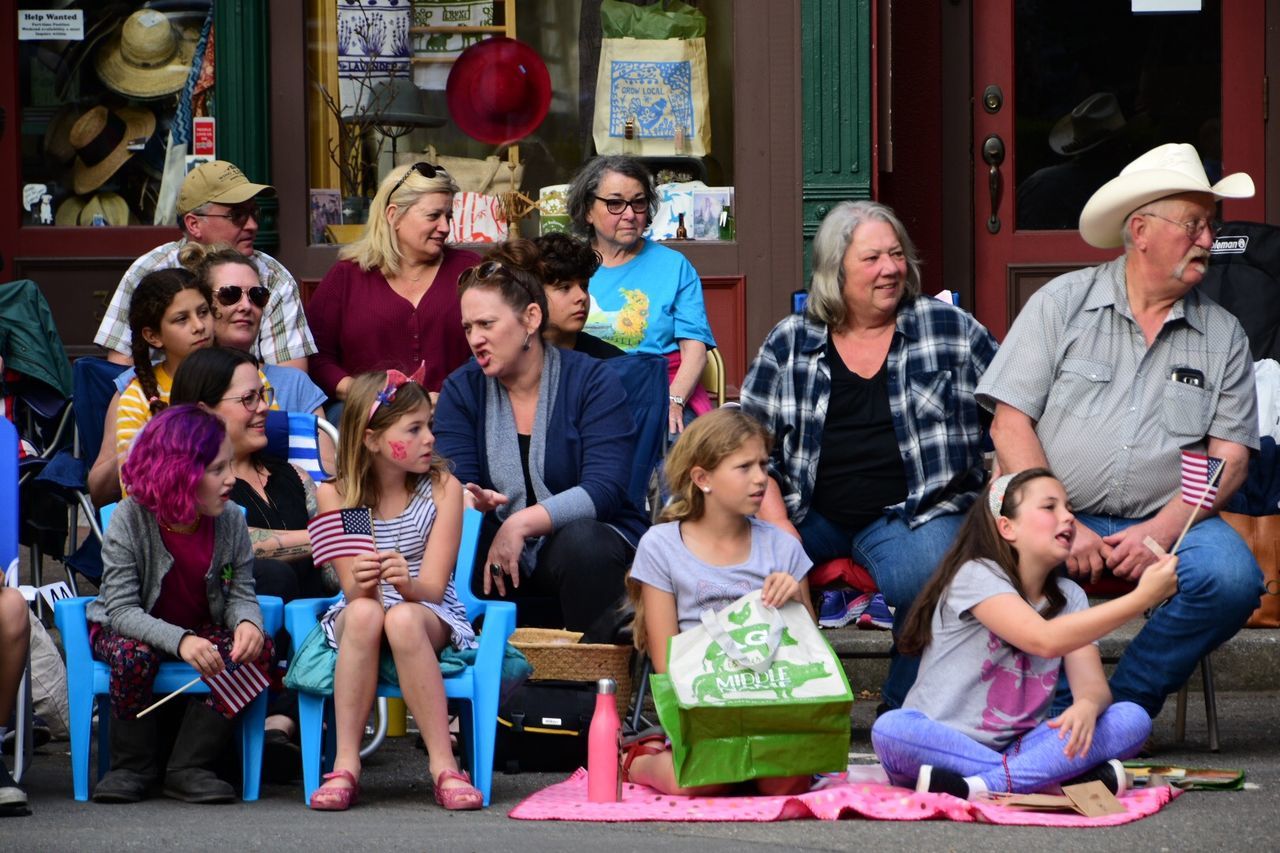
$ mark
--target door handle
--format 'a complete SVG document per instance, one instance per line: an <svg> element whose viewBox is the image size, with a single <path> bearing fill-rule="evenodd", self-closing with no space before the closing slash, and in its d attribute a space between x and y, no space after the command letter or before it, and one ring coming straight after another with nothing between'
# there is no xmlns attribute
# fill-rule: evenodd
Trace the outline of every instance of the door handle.
<svg viewBox="0 0 1280 853"><path fill-rule="evenodd" d="M1002 191L1002 177L1000 171L1000 167L1005 157L1005 148L1002 140L997 134L991 134L984 141L982 148L982 158L989 168L988 178L991 208L991 212L986 224L989 232L993 234L998 233L1001 227L1001 223L998 213Z"/></svg>

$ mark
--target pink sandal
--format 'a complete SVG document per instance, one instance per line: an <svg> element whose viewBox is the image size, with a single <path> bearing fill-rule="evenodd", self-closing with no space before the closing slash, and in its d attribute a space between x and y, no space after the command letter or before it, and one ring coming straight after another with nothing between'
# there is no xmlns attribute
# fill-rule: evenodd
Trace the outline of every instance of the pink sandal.
<svg viewBox="0 0 1280 853"><path fill-rule="evenodd" d="M344 769L340 769L323 775L322 779L326 782L335 779L343 779L349 783L350 787L327 787L321 786L313 791L308 806L313 810L345 811L357 802L359 797L359 783L350 771Z"/></svg>
<svg viewBox="0 0 1280 853"><path fill-rule="evenodd" d="M434 786L434 796L437 803L448 810L475 810L483 807L483 794L472 785L468 773L452 770L445 769L437 776ZM448 779L460 781L466 783L466 787L458 786L443 788L443 782Z"/></svg>
<svg viewBox="0 0 1280 853"><path fill-rule="evenodd" d="M622 746L621 776L623 782L631 782L630 775L630 768L637 757L657 755L667 750L665 733L660 730L652 732L648 732L638 735L635 739L624 742Z"/></svg>

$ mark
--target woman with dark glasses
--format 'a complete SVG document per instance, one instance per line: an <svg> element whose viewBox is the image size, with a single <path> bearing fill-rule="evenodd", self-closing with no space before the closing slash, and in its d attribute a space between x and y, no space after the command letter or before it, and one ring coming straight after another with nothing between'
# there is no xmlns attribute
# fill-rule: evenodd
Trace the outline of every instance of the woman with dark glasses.
<svg viewBox="0 0 1280 853"><path fill-rule="evenodd" d="M459 189L445 169L423 162L393 169L382 182L370 206L368 226L360 239L344 248L305 309L319 352L311 359L310 376L332 397L343 401L353 376L367 371L395 369L407 374L426 361L424 388L437 392L446 375L469 359L470 352L462 334L457 292L458 279L464 270L480 262L476 254L446 246L453 215L453 196Z"/></svg>
<svg viewBox="0 0 1280 853"><path fill-rule="evenodd" d="M706 315L699 276L682 254L642 237L657 207L657 195L646 166L635 157L618 155L593 158L579 173L570 186L567 203L574 230L587 237L603 262L590 281L590 306L583 330L628 352L644 352L667 356L670 366L669 406L668 417L670 433L681 432L687 419L710 410L710 398L698 383L707 360L706 351L716 345Z"/></svg>
<svg viewBox="0 0 1280 853"><path fill-rule="evenodd" d="M462 325L475 360L458 369L444 381L433 424L437 451L450 460L473 505L485 514L473 578L479 594L519 598L521 624L563 627L587 633L587 641L611 642L636 542L647 527L646 518L628 497L629 459L635 452L635 430L622 388L606 364L585 354L544 344L546 301L540 280L527 270L490 260L463 275L460 287Z"/></svg>

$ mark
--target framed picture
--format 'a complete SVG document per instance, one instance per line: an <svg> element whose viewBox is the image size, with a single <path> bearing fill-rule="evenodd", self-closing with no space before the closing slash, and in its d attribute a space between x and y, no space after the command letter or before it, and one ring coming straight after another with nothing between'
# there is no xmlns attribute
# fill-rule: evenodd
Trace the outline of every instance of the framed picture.
<svg viewBox="0 0 1280 853"><path fill-rule="evenodd" d="M310 209L311 243L326 243L326 226L342 224L342 198L340 192L335 189L310 189Z"/></svg>
<svg viewBox="0 0 1280 853"><path fill-rule="evenodd" d="M698 187L693 192L693 206L692 227L688 229L690 238L701 241L714 241L720 239L720 216L725 207L732 209L734 191L733 187Z"/></svg>

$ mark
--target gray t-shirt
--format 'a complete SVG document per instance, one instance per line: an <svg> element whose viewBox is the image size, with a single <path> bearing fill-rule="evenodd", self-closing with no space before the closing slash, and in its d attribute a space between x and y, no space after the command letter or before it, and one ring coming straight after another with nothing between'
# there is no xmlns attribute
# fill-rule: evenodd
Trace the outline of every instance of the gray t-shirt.
<svg viewBox="0 0 1280 853"><path fill-rule="evenodd" d="M713 566L698 559L685 545L680 535L680 522L669 522L652 526L639 541L631 572L633 579L674 595L676 601L679 631L683 632L700 624L700 615L705 609L719 610L746 594L760 588L768 575L777 572L787 573L799 580L804 578L812 566L799 541L770 524L751 517L751 551L745 563L729 566Z"/></svg>
<svg viewBox="0 0 1280 853"><path fill-rule="evenodd" d="M1005 642L972 615L972 608L992 596L1017 592L999 567L986 561L971 561L961 567L935 610L931 621L932 641L924 653L916 681L904 701L904 708L912 708L1000 752L1020 735L1036 727L1046 715L1056 689L1062 658L1046 659L1027 654ZM1068 602L1060 615L1088 609L1088 600L1081 588L1070 579L1055 579ZM1043 601L1036 609L1041 610L1048 604Z"/></svg>

